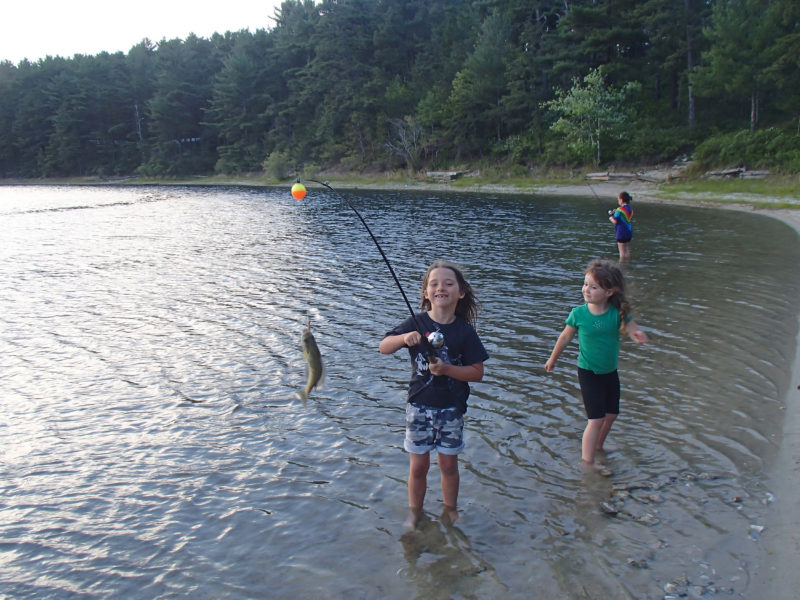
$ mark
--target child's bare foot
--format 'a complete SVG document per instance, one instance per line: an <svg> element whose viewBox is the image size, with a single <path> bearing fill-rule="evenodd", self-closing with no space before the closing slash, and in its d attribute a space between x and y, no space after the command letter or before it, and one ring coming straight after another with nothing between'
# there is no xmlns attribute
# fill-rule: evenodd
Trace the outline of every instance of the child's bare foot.
<svg viewBox="0 0 800 600"><path fill-rule="evenodd" d="M609 468L604 465L595 462L591 462L582 460L582 465L585 470L593 471L599 474L604 477L610 477L613 473Z"/></svg>
<svg viewBox="0 0 800 600"><path fill-rule="evenodd" d="M457 521L459 517L457 508L446 505L444 505L442 512L440 516L440 520L443 524L447 526L452 525Z"/></svg>
<svg viewBox="0 0 800 600"><path fill-rule="evenodd" d="M418 524L421 518L423 513L421 508L410 508L409 514L403 524L403 529L408 532L416 530Z"/></svg>

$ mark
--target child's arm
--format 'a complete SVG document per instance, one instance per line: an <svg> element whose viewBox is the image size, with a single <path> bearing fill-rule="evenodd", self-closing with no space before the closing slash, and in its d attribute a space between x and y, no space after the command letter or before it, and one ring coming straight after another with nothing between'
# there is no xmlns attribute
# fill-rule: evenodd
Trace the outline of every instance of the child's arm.
<svg viewBox="0 0 800 600"><path fill-rule="evenodd" d="M418 345L422 340L421 334L417 331L413 331L406 333L393 336L387 336L380 342L379 349L380 353L385 354L391 354L404 347L412 347Z"/></svg>
<svg viewBox="0 0 800 600"><path fill-rule="evenodd" d="M447 376L460 381L467 382L478 382L482 380L484 372L483 362L475 363L471 365L463 365L463 366L448 364L437 358L429 362L429 369L432 374L436 376Z"/></svg>
<svg viewBox="0 0 800 600"><path fill-rule="evenodd" d="M564 349L569 343L576 333L577 329L567 324L559 337L549 359L548 360L545 365L545 369L547 372L551 372L555 369L555 365L560 355Z"/></svg>
<svg viewBox="0 0 800 600"><path fill-rule="evenodd" d="M625 331L630 337L634 341L639 344L643 344L648 342L648 337L644 331L640 329L638 325L635 321L631 320L625 324Z"/></svg>

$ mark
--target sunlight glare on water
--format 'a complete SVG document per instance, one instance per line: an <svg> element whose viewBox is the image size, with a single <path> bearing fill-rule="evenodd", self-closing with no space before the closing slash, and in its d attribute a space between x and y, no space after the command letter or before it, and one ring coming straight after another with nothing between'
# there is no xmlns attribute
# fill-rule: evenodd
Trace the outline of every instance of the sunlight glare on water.
<svg viewBox="0 0 800 600"><path fill-rule="evenodd" d="M430 472L425 517L416 533L403 536L408 460L402 449L404 396L409 367L406 353L382 357L376 350L382 335L409 314L381 256L351 210L335 195L312 185L304 202L293 201L288 191L239 187L0 187L3 242L0 246L0 432L0 595L16 598L531 598L661 598L667 589L700 597L746 596L758 541L750 526L763 522L769 498L765 474L775 456L797 335L800 244L794 231L778 221L750 214L643 204L636 206L635 256L627 267L637 319L652 339L645 347L623 340L620 366L623 394L620 417L608 441L618 448L606 458L615 475L605 479L580 470L580 438L585 422L575 371L576 343L564 353L555 374L542 369L571 307L581 302L582 270L590 258L617 254L604 203L592 198L555 198L456 193L346 192L379 239L414 307L426 265L442 257L462 264L483 306L477 329L491 356L483 383L473 384L461 465L460 521L448 528L438 521L441 497L436 466ZM296 396L305 381L299 334L309 318L326 366L325 385L304 403Z"/></svg>

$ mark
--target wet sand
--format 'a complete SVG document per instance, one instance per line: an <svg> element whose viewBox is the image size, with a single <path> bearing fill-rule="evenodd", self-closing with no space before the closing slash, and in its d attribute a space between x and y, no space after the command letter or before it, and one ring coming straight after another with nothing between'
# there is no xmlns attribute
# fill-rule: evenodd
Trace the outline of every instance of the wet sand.
<svg viewBox="0 0 800 600"><path fill-rule="evenodd" d="M769 488L776 497L768 517L767 528L760 539L762 556L758 567L753 574L753 580L750 588L753 598L780 599L797 597L800 584L800 500L797 487L800 480L800 411L797 406L800 395L800 351L796 350L791 383L785 399L786 412L779 451L768 480ZM800 334L796 345L800 349Z"/></svg>

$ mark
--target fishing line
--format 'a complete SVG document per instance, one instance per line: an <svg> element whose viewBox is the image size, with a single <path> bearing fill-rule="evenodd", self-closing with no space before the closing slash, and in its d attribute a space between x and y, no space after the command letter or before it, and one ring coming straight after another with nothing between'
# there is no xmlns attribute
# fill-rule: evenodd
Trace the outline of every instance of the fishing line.
<svg viewBox="0 0 800 600"><path fill-rule="evenodd" d="M597 194L594 189L588 181L587 180L587 185L593 193L595 197L598 201L602 202L602 201ZM613 208L612 210L608 210L607 213L609 216L613 215L615 211Z"/></svg>
<svg viewBox="0 0 800 600"><path fill-rule="evenodd" d="M596 199L599 201L601 200L595 191L592 187L590 183L587 180L587 185L593 193Z"/></svg>
<svg viewBox="0 0 800 600"><path fill-rule="evenodd" d="M441 348L444 342L443 335L439 332L433 332L430 334L426 334L420 324L396 274L385 253L363 217L351 202L326 182L320 181L313 179L307 179L306 181L314 182L323 186L332 192L341 200L345 202L356 215L366 230L380 253L382 258L389 270L407 306L417 330L432 349ZM298 178L296 185L301 182Z"/></svg>

